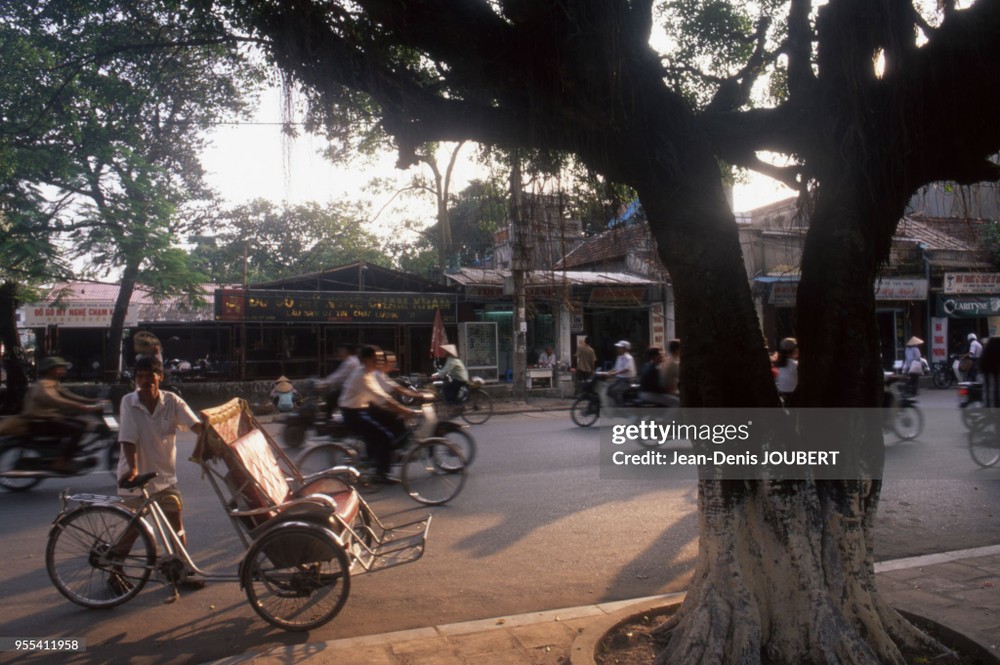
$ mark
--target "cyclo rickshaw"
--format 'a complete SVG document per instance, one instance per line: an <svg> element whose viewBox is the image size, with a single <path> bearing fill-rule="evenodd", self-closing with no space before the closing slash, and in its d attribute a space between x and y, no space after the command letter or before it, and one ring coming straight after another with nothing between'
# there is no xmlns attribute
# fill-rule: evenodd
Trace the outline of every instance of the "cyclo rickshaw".
<svg viewBox="0 0 1000 665"><path fill-rule="evenodd" d="M202 468L223 505L246 551L234 573L203 572L194 562L158 504L151 500L145 486L155 473L138 477L134 486L142 491L143 500L139 508L128 508L121 497L89 494L63 495L63 506L50 531L46 552L46 568L55 587L70 601L89 608L110 608L134 598L153 575L177 594L177 586L187 581L238 581L255 611L268 622L284 630L301 631L324 625L338 614L349 596L352 575L381 570L418 560L423 554L431 516L391 527L383 524L354 486L358 473L350 467L338 467L305 476L254 418L244 400L234 399L224 405L201 412L203 427L192 459Z"/></svg>

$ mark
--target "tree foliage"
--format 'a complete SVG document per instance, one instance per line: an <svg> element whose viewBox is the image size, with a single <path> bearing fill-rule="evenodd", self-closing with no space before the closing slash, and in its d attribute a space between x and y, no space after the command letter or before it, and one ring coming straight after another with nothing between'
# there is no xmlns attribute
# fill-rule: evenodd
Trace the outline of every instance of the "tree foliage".
<svg viewBox="0 0 1000 665"><path fill-rule="evenodd" d="M197 265L214 283L233 284L246 283L265 282L318 271L359 260L389 267L390 260L378 239L364 226L365 210L354 204L329 204L324 207L311 203L280 207L269 201L259 199L223 212L213 221L213 234L196 236L192 253Z"/></svg>
<svg viewBox="0 0 1000 665"><path fill-rule="evenodd" d="M195 205L210 198L198 157L205 144L205 133L219 117L240 112L245 102L240 93L256 84L260 76L211 12L173 0L137 3L118 0L61 0L45 3L5 3L2 23L5 64L0 89L5 93L1 155L11 158L4 185L24 211L33 209L36 220L45 217L50 192L67 203L49 218L52 230L62 232L62 249L68 256L87 257L89 272L121 274L121 286L108 348L109 364L114 362L128 300L136 283L147 285L164 294L196 291L201 276L186 264L186 254L178 250L177 242L203 219Z"/></svg>

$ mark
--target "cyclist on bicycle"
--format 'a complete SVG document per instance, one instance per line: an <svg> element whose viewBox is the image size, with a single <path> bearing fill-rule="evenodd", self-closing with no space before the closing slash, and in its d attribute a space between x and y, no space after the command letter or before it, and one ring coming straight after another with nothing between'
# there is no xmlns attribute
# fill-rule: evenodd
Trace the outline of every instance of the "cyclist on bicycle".
<svg viewBox="0 0 1000 665"><path fill-rule="evenodd" d="M458 356L458 352L456 346L452 344L445 344L440 347L447 355L447 359L443 367L431 376L444 379L443 393L446 401L452 404L459 404L459 395L462 388L466 386L469 380L469 374L464 364Z"/></svg>
<svg viewBox="0 0 1000 665"><path fill-rule="evenodd" d="M346 381L338 400L345 424L362 437L365 442L367 454L376 464L376 474L374 481L381 484L396 482L388 476L391 464L392 451L395 438L391 429L381 422L373 414L374 408L381 408L399 417L412 415L412 411L394 400L381 386L378 379L380 348L373 346L364 346L359 355L360 365Z"/></svg>

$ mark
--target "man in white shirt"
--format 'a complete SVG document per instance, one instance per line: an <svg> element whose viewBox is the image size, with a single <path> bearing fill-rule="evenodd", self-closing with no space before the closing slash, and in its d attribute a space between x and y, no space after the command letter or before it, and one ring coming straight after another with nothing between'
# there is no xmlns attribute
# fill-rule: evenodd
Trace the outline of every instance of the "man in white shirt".
<svg viewBox="0 0 1000 665"><path fill-rule="evenodd" d="M541 367L555 367L557 360L552 346L548 344L543 352L539 355L538 364Z"/></svg>
<svg viewBox="0 0 1000 665"><path fill-rule="evenodd" d="M322 386L325 392L326 406L326 416L328 421L337 403L339 395L346 381L361 364L354 352L354 348L346 344L339 344L336 349L336 357L340 362L336 369L323 380Z"/></svg>
<svg viewBox="0 0 1000 665"><path fill-rule="evenodd" d="M613 369L608 372L608 376L614 376L616 380L608 389L609 394L618 406L623 406L624 400L623 395L631 386L632 381L637 375L634 357L629 353L631 346L629 341L621 340L615 344L618 355Z"/></svg>
<svg viewBox="0 0 1000 665"><path fill-rule="evenodd" d="M969 350L966 356L971 362L970 367L966 374L966 381L976 381L978 378L978 373L979 359L983 352L983 345L979 342L976 333L970 333L968 336L969 346Z"/></svg>
<svg viewBox="0 0 1000 665"><path fill-rule="evenodd" d="M383 485L394 481L387 476L390 470L394 437L389 429L372 416L371 407L376 406L394 413L401 417L412 415L412 411L395 401L380 385L377 374L380 350L373 346L364 346L359 355L360 365L345 382L338 401L345 423L362 437L366 444L367 454L376 464L375 482Z"/></svg>
<svg viewBox="0 0 1000 665"><path fill-rule="evenodd" d="M182 542L186 542L181 516L182 510L181 496L177 487L176 464L176 433L179 428L185 428L197 433L201 430L200 419L177 394L159 390L163 375L162 364L152 356L145 356L136 362L135 371L136 391L128 394L122 399L120 411L120 426L118 438L122 448L117 471L119 486L143 474L154 472L158 474L146 487L150 494L157 500ZM120 489L119 494L133 498L141 496L140 491Z"/></svg>

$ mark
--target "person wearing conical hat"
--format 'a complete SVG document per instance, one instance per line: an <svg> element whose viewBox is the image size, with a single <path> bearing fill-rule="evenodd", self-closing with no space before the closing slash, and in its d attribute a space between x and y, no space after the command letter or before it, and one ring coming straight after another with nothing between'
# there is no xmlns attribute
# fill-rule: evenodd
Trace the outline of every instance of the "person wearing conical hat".
<svg viewBox="0 0 1000 665"><path fill-rule="evenodd" d="M275 405L280 412L287 412L292 411L295 407L295 403L299 395L290 380L286 376L281 376L275 382L271 392L270 396Z"/></svg>
<svg viewBox="0 0 1000 665"><path fill-rule="evenodd" d="M460 390L469 382L469 372L458 355L457 347L453 344L445 344L440 347L446 354L446 361L442 368L432 375L445 381L442 391L447 402L454 404L458 403Z"/></svg>
<svg viewBox="0 0 1000 665"><path fill-rule="evenodd" d="M907 340L902 370L907 376L907 392L913 396L917 395L919 384L919 379L925 372L925 362L921 356L920 346L925 342L918 337L914 336Z"/></svg>

